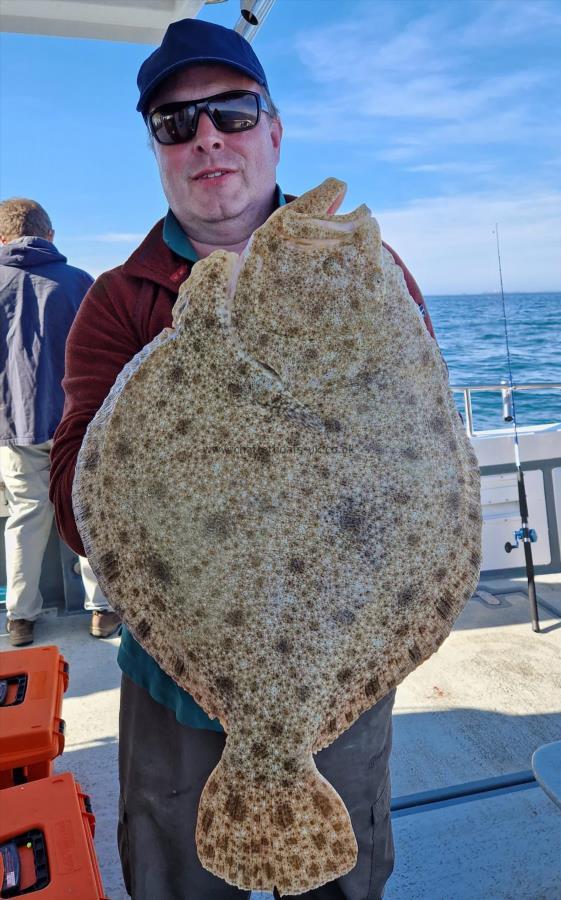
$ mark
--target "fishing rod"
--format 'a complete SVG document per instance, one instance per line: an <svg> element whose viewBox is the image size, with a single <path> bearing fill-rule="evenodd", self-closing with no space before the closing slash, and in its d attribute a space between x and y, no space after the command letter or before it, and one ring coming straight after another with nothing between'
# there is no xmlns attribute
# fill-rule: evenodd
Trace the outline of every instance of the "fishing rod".
<svg viewBox="0 0 561 900"><path fill-rule="evenodd" d="M533 631L539 633L540 629L537 606L533 559L531 546L537 539L537 535L534 529L530 529L528 523L528 509L523 470L521 464L516 412L515 392L513 383L506 306L504 294L500 252L498 223L495 228L504 328L508 367L508 389L513 425L515 466L516 465L521 528L514 532L515 543L507 542L504 549L508 553L517 548L522 540L524 550L528 589L528 593Z"/></svg>

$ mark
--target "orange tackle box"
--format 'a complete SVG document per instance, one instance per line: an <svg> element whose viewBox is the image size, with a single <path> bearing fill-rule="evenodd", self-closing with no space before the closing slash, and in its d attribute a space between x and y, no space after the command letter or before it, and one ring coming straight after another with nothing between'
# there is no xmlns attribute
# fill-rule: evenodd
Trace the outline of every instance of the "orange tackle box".
<svg viewBox="0 0 561 900"><path fill-rule="evenodd" d="M99 870L93 841L95 821L88 798L70 773L62 774L7 788L0 794L0 898L35 897L39 900L60 900L66 898L77 900L106 900Z"/></svg>
<svg viewBox="0 0 561 900"><path fill-rule="evenodd" d="M64 722L61 717L62 699L68 685L68 666L56 645L0 653L0 789L52 775L52 760L64 751Z"/></svg>

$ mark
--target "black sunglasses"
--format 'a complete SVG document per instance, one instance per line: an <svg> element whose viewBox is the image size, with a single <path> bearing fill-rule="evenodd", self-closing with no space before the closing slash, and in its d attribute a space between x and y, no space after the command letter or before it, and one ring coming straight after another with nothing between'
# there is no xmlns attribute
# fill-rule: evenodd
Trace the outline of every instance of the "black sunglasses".
<svg viewBox="0 0 561 900"><path fill-rule="evenodd" d="M261 111L271 114L267 101L259 93L239 90L226 92L196 100L171 102L158 107L146 116L147 125L156 141L162 144L177 144L190 141L196 134L201 111L207 113L216 129L226 133L235 133L251 129L258 124Z"/></svg>

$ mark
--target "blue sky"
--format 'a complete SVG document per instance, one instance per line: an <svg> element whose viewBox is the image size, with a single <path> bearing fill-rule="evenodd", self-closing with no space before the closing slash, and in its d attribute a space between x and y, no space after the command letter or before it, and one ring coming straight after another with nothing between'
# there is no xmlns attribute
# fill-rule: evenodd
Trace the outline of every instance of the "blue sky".
<svg viewBox="0 0 561 900"><path fill-rule="evenodd" d="M476 293L499 289L493 225L499 223L505 291L561 291L561 1L544 0L278 0L254 44L268 74L272 94L281 111L286 133L278 179L285 191L299 194L332 174L349 183L344 211L365 201L381 224L383 236L405 259L425 293ZM141 117L135 112L137 70L151 46L3 33L0 48L0 86L1 196L32 196L44 205L56 226L56 243L72 262L96 274L123 261L166 208ZM237 19L238 3L232 1L203 9L202 17L231 27Z"/></svg>

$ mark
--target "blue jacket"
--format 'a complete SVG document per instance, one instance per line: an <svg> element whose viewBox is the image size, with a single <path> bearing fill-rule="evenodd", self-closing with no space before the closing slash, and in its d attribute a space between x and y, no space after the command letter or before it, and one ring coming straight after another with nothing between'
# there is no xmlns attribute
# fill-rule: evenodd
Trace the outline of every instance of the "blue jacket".
<svg viewBox="0 0 561 900"><path fill-rule="evenodd" d="M0 247L0 445L25 445L42 443L51 439L62 416L64 397L61 382L64 372L65 346L67 335L83 297L93 282L89 273L69 265L51 242L37 237L24 237Z"/></svg>

